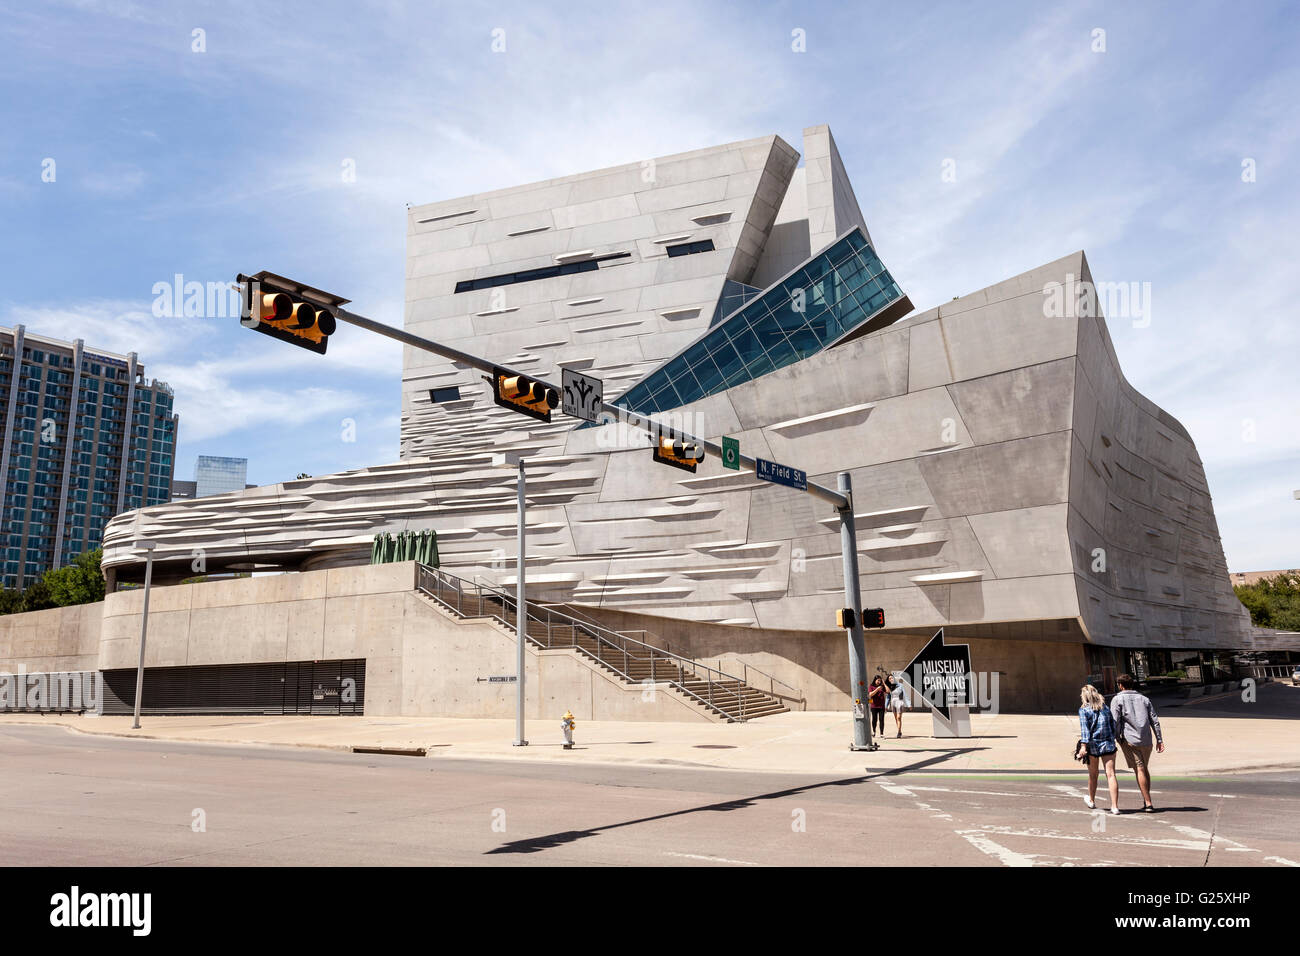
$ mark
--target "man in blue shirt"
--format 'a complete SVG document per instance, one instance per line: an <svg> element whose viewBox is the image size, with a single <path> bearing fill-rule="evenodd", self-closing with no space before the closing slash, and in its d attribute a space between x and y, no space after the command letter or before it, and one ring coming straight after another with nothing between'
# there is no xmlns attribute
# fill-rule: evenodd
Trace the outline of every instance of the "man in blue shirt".
<svg viewBox="0 0 1300 956"><path fill-rule="evenodd" d="M1151 700L1136 691L1134 678L1126 673L1116 679L1121 691L1111 700L1110 708L1118 733L1119 743L1129 767L1134 770L1143 799L1145 812L1154 812L1150 791L1151 778L1149 769L1154 740L1156 752L1163 753L1165 749L1159 721Z"/></svg>

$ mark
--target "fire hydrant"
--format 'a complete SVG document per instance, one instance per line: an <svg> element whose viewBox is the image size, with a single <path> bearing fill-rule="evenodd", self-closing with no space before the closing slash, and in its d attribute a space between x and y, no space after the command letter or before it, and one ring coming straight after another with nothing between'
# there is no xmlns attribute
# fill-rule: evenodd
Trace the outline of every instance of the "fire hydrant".
<svg viewBox="0 0 1300 956"><path fill-rule="evenodd" d="M576 724L574 716L570 711L566 710L561 722L561 727L565 738L564 749L572 749L574 744L573 734Z"/></svg>

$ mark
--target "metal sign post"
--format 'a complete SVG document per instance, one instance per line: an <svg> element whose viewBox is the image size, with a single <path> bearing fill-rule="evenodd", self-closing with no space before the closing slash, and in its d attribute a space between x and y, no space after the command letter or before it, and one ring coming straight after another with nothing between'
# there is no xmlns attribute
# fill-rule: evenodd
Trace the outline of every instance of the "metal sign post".
<svg viewBox="0 0 1300 956"><path fill-rule="evenodd" d="M874 750L880 748L872 739L867 700L865 642L862 621L856 540L855 518L852 505L851 476L849 472L840 472L838 478L838 489L846 498L847 506L839 510L845 593L845 606L853 611L852 625L847 630L851 688L850 695L853 700L853 741L850 745L851 750Z"/></svg>
<svg viewBox="0 0 1300 956"><path fill-rule="evenodd" d="M528 746L525 736L525 652L527 609L525 598L525 558L526 554L525 533L525 489L526 485L525 460L521 457L518 463L517 494L518 504L517 529L518 548L517 569L517 603L516 607L517 627L516 736L513 746Z"/></svg>
<svg viewBox="0 0 1300 956"><path fill-rule="evenodd" d="M135 547L146 550L146 560L140 642L136 689L134 705L134 716L132 729L141 729L140 719L142 706L143 686L146 645L153 553L157 543L149 539L148 541L137 541Z"/></svg>

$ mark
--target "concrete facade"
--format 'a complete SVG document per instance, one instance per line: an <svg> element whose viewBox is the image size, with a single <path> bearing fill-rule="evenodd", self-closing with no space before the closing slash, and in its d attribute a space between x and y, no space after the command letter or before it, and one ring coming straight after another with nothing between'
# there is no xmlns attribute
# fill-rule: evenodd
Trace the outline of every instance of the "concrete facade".
<svg viewBox="0 0 1300 956"><path fill-rule="evenodd" d="M1185 428L1127 385L1099 309L1076 292L1092 280L1085 255L1077 252L932 309L838 342L797 362L693 402L674 422L703 438L737 437L745 453L794 465L832 487L838 470L852 472L863 603L887 609L879 660L893 660L942 625L953 638L987 643L975 668L1005 670L1034 702L1040 685L1054 701L1090 673L1081 648L1278 649L1293 639L1254 630L1231 589L1203 468ZM694 653L750 655L809 683L843 681L835 648L820 649L844 600L836 515L814 499L706 460L694 475L654 464L643 440L614 424L580 429L558 412L549 425L500 408L480 373L408 347L404 358L401 461L366 469L145 509L118 517L108 530L104 565L109 575L138 580L143 560L127 547L135 536L157 540L155 581L184 578L197 551L212 571L258 567L310 570L365 563L374 533L434 528L444 568L462 576L513 585L515 475L490 468L493 453L529 455L529 596L678 636ZM719 318L725 286L738 283L769 296L797 282L787 275L853 229L870 236L828 127L804 130L804 162L777 136L411 208L409 215L406 329L556 382L565 367L598 376L611 400L705 334ZM474 284L540 268L549 277L480 288ZM670 246L711 242L712 251L669 256ZM387 644L375 659L396 658Z"/></svg>
<svg viewBox="0 0 1300 956"><path fill-rule="evenodd" d="M515 636L500 625L484 620L459 620L414 590L415 565L409 562L183 585L152 590L145 668L230 663L366 659L365 715L513 717L515 706L514 686L479 679L515 671ZM143 592L119 591L92 605L0 616L0 673L132 669L137 667ZM667 689L648 696L642 686L629 685L569 650L543 650L527 648L526 715L555 720L566 708L585 720L714 720L704 710Z"/></svg>
<svg viewBox="0 0 1300 956"><path fill-rule="evenodd" d="M398 563L179 585L152 590L145 667L365 659L365 715L511 717L514 713L514 685L485 681L488 676L515 672L514 632L488 620L459 620L415 589L415 564ZM837 710L850 706L843 678L848 668L846 645L840 631L754 630L651 616L599 613L595 615L630 630L653 629L659 646L723 669L758 688L783 694L794 710ZM124 589L92 605L0 616L0 673L133 669L137 666L143 593ZM715 720L706 711L665 688L647 696L644 687L622 682L590 660L569 650L527 647L526 712L530 719L555 719L567 708L584 720ZM985 670L999 672L999 688L1016 711L1049 710L1078 691L1074 676L1085 666L1078 641L982 639L971 639L972 654ZM930 637L929 633L870 633L869 660L888 670L901 669Z"/></svg>

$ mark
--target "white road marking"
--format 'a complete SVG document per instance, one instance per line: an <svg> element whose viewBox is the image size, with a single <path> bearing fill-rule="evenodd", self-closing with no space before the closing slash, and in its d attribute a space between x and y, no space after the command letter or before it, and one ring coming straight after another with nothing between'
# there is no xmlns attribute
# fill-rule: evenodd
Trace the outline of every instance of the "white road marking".
<svg viewBox="0 0 1300 956"><path fill-rule="evenodd" d="M1114 838L1097 834L1064 834L1033 828L1025 830L1016 830L1009 827L995 826L985 826L980 828L983 832L1032 838L1056 839L1076 841L1097 841L1109 844L1121 844L1139 846L1162 847L1202 852L1206 849L1205 843L1200 841L1135 837L1125 838Z"/></svg>
<svg viewBox="0 0 1300 956"><path fill-rule="evenodd" d="M952 821L953 817L939 808L934 807L928 804L918 802L917 805L920 808L930 812L940 819Z"/></svg>
<svg viewBox="0 0 1300 956"><path fill-rule="evenodd" d="M912 796L911 790L905 787L884 783L877 783L884 790L892 794L904 796Z"/></svg>
<svg viewBox="0 0 1300 956"><path fill-rule="evenodd" d="M1268 856L1263 859L1269 862L1275 862L1281 865L1292 867L1300 867L1300 863L1295 862L1278 856Z"/></svg>
<svg viewBox="0 0 1300 956"><path fill-rule="evenodd" d="M682 853L670 851L664 851L664 855L675 857L719 863L754 866L761 865L755 862L736 860L696 854Z"/></svg>
<svg viewBox="0 0 1300 956"><path fill-rule="evenodd" d="M1236 849L1249 850L1252 849L1227 838L1217 832L1213 834L1197 828L1173 824L1169 824L1176 832L1204 841L1207 845L1211 840L1224 844L1226 849Z"/></svg>
<svg viewBox="0 0 1300 956"><path fill-rule="evenodd" d="M1011 867L1032 867L1035 855L1024 855L1011 850L994 842L978 831L954 831L981 851L999 860L1003 865Z"/></svg>
<svg viewBox="0 0 1300 956"><path fill-rule="evenodd" d="M1027 793L1020 793L997 791L992 791L959 789L940 787L932 787L909 785L910 790L921 791L943 792L963 794L986 795L993 795L1015 797L1025 797Z"/></svg>

